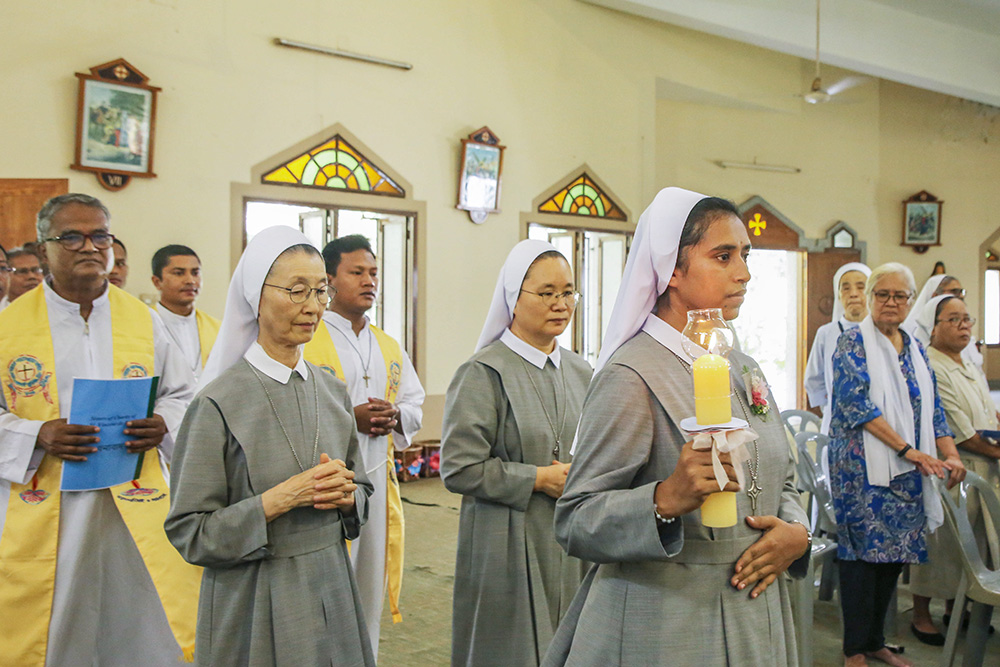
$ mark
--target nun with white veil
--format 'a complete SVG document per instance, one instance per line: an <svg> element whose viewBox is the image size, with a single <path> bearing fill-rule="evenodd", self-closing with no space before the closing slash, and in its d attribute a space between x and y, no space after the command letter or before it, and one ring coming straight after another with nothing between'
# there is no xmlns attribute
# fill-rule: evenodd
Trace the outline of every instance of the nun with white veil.
<svg viewBox="0 0 1000 667"><path fill-rule="evenodd" d="M760 369L750 356L731 351L732 414L749 422L756 439L747 445L748 457L735 464L729 454L720 455L726 491L736 492L738 521L732 528L703 527L700 508L709 493L720 490L709 450L697 450L679 422L695 414L691 367L693 358L681 343L688 310L720 307L726 321L737 317L750 276L746 261L751 242L732 202L676 188L662 190L640 218L612 316L583 411L573 464L554 517L556 537L570 555L594 562L554 638L542 665L696 665L722 667L729 665L796 665L797 658L786 570L801 578L808 564L810 536L793 477L793 465L779 413L770 396L759 402L748 395L742 372L758 376ZM734 465L739 466L747 484L741 489Z"/></svg>
<svg viewBox="0 0 1000 667"><path fill-rule="evenodd" d="M302 346L311 339L330 296L323 260L305 236L290 227L272 227L261 232L250 241L234 273L219 336L200 379L200 390L187 411L177 437L171 473L172 504L164 527L172 544L188 562L204 567L197 626L195 660L203 666L331 665L369 666L375 664L345 541L356 537L367 516L367 500L372 491L361 461L353 410L345 384L302 359Z"/></svg>
<svg viewBox="0 0 1000 667"><path fill-rule="evenodd" d="M866 281L871 272L867 265L857 262L850 262L840 267L833 277L834 301L832 320L818 328L807 360L804 382L810 405L821 408L823 417L821 433L829 434L830 412L829 400L832 393L832 359L839 336L846 330L857 326L867 314L867 306L864 291Z"/></svg>
<svg viewBox="0 0 1000 667"><path fill-rule="evenodd" d="M901 327L917 338L926 349L930 346L931 328L921 320L921 316L927 303L939 296L948 295L965 300L966 291L957 277L946 274L937 274L928 279L914 302L909 315ZM962 352L962 357L971 362L983 373L984 359L976 344L973 336L967 346Z"/></svg>
<svg viewBox="0 0 1000 667"><path fill-rule="evenodd" d="M559 345L556 338L569 325L578 297L568 261L551 244L529 239L516 244L503 265L475 354L458 369L446 393L440 470L447 489L462 496L454 586L452 666L537 666L584 573L585 564L564 554L553 536L553 514L570 466L570 451L592 369L584 359Z"/></svg>

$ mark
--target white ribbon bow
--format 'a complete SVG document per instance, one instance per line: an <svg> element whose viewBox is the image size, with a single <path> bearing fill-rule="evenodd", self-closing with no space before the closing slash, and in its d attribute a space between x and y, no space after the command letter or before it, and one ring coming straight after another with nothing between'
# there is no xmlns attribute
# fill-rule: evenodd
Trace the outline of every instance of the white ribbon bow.
<svg viewBox="0 0 1000 667"><path fill-rule="evenodd" d="M723 431L702 432L695 434L693 440L693 448L697 450L712 449L712 461L714 474L721 490L725 488L729 478L719 457L719 452L729 452L740 489L744 489L744 481L743 464L749 460L749 453L746 448L746 444L755 440L759 437L750 427Z"/></svg>

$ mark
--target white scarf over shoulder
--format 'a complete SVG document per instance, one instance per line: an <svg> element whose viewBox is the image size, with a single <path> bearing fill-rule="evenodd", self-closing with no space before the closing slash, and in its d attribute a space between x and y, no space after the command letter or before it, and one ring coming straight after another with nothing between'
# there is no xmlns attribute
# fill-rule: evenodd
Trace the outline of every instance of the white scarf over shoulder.
<svg viewBox="0 0 1000 667"><path fill-rule="evenodd" d="M914 414L905 377L900 366L897 353L890 340L877 330L870 314L859 325L863 338L870 384L870 397L890 426L908 444L915 448L919 440L919 450L926 455L937 457L933 420L935 389L931 373L915 338L910 336L909 349L921 397L921 413L919 417L919 438L914 431ZM868 480L871 485L887 487L892 479L915 469L915 465L897 455L896 451L864 428L863 439ZM943 523L943 511L940 498L931 485L925 483L922 494L924 508L929 530L933 531Z"/></svg>

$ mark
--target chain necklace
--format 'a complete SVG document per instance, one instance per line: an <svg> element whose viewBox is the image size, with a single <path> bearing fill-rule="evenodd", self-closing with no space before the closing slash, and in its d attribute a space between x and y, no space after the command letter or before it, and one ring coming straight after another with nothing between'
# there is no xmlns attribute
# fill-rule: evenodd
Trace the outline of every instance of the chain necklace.
<svg viewBox="0 0 1000 667"><path fill-rule="evenodd" d="M558 430L556 429L555 422L550 416L546 408L545 403L539 390L524 359L517 355L523 366L544 414L554 438L555 442L552 452L555 459L559 459L561 444L561 437L565 425L566 417L568 411L565 405L563 407L561 421L559 417L559 393L556 394L555 418L560 421ZM561 364L559 370L559 374L564 405L566 401L566 389L564 372Z"/></svg>
<svg viewBox="0 0 1000 667"><path fill-rule="evenodd" d="M765 490L760 486L758 477L759 469L759 445L758 440L754 440L754 462L752 466L748 460L747 465L750 476L750 486L745 490L750 501L752 514L756 516L759 496ZM737 392L737 399L748 425L750 424L750 418L739 392ZM670 351L693 378L693 373L690 365L672 350Z"/></svg>
<svg viewBox="0 0 1000 667"><path fill-rule="evenodd" d="M360 350L351 339L351 337L345 334L345 337L352 349L356 352L363 369L363 378L366 388L368 388L370 379L369 372L369 368L371 364L372 352L372 339L373 337L369 329L368 344L368 357L366 362L362 356Z"/></svg>
<svg viewBox="0 0 1000 667"><path fill-rule="evenodd" d="M252 371L263 389L275 417L297 464L301 472L305 472L307 468L303 466L284 426L277 410L263 380L256 369L250 365ZM312 381L315 405L315 414L316 414L314 443L310 467L314 467L318 462L317 454L318 450L318 443L320 431L319 426L319 412L318 389L316 386L315 376Z"/></svg>

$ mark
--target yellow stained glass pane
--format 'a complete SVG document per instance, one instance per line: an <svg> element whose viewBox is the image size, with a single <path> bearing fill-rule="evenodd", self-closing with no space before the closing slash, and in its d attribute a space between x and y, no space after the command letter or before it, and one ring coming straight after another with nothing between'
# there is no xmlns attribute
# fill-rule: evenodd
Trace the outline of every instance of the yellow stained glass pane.
<svg viewBox="0 0 1000 667"><path fill-rule="evenodd" d="M310 156L307 154L294 159L286 164L286 168L295 176L296 180L301 180L305 165L310 161Z"/></svg>
<svg viewBox="0 0 1000 667"><path fill-rule="evenodd" d="M281 167L281 168L265 175L263 180L270 182L293 183L297 183L298 179L285 167Z"/></svg>

